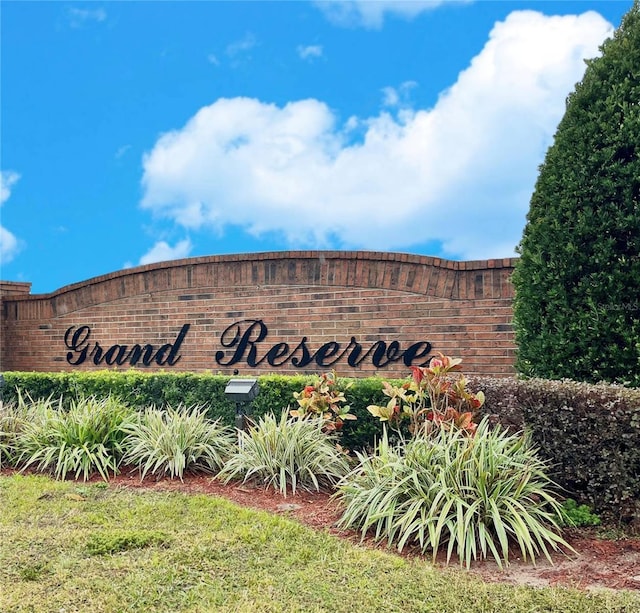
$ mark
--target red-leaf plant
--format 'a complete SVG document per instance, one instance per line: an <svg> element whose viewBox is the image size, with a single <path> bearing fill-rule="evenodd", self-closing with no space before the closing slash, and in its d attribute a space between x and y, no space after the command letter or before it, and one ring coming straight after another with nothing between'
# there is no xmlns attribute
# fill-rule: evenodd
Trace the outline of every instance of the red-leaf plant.
<svg viewBox="0 0 640 613"><path fill-rule="evenodd" d="M307 386L300 392L294 392L293 395L298 404L298 408L290 410L290 416L302 419L312 416L322 416L325 421L323 432L332 433L341 430L345 420L355 420L356 416L350 413L350 405L342 405L346 400L343 392L338 390L336 386L337 378L335 370L317 377L313 384ZM353 384L349 383L344 389L347 389Z"/></svg>
<svg viewBox="0 0 640 613"><path fill-rule="evenodd" d="M467 390L467 380L462 374L455 376L461 369L461 359L448 357L439 352L438 357L432 358L427 367L411 367L412 377L401 386L395 386L383 381L383 393L391 399L385 406L371 405L367 407L369 412L399 432L401 421L409 420L409 431L413 437L429 434L434 427L441 425L446 428L457 428L472 436L477 426L474 421L475 413L484 403L484 392L472 393Z"/></svg>

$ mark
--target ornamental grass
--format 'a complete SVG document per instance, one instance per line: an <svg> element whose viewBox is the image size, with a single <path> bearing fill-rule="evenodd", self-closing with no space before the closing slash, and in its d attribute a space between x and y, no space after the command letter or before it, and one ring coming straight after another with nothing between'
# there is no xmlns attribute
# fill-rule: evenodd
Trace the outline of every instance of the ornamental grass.
<svg viewBox="0 0 640 613"><path fill-rule="evenodd" d="M424 553L431 551L434 559L441 548L446 546L447 563L456 554L461 564L469 567L472 560L492 556L500 567L509 562L509 546L516 543L523 558L534 562L541 554L551 561L550 551L570 546L559 536L560 505L554 496L554 485L546 473L547 468L526 436L512 435L497 427L492 430L485 418L471 437L463 431L443 425L429 436L419 437L395 447L389 444L386 433L374 455L358 454L359 466L341 481L336 495L346 507L339 523L340 527L358 529L363 537L371 532L376 540L384 540L401 550L408 545L415 545Z"/></svg>
<svg viewBox="0 0 640 613"><path fill-rule="evenodd" d="M9 403L4 403L0 402L0 469L16 464L18 453L17 443L19 434L24 428L27 422L27 409L24 403L18 404L13 402Z"/></svg>
<svg viewBox="0 0 640 613"><path fill-rule="evenodd" d="M239 443L237 453L230 458L218 476L226 483L234 479L254 480L268 488L274 487L285 497L290 490L294 495L298 489L319 491L333 488L349 470L350 466L346 455L337 445L334 437L325 433L325 421L322 417L318 418L297 419L288 417L288 411L284 411L278 419L272 414L265 415L252 427L246 432L238 431Z"/></svg>
<svg viewBox="0 0 640 613"><path fill-rule="evenodd" d="M127 436L124 442L124 462L138 467L143 479L148 472L155 475L161 474L182 479L185 471L196 472L215 473L220 469L232 450L234 440L231 430L220 424L219 420L214 421L207 419L204 407L180 407L161 410L151 407L123 426Z"/></svg>
<svg viewBox="0 0 640 613"><path fill-rule="evenodd" d="M56 405L51 398L32 402L26 408L26 421L15 440L17 455L16 464L25 468L33 466L38 470L52 473L58 479L64 479L71 473L77 479L81 476L85 481L97 471L104 480L108 480L109 472L116 474L123 455L122 444L125 434L121 427L131 414L131 409L113 397L99 399L92 397L71 401L68 411L63 410L61 398ZM21 397L20 404L25 404Z"/></svg>

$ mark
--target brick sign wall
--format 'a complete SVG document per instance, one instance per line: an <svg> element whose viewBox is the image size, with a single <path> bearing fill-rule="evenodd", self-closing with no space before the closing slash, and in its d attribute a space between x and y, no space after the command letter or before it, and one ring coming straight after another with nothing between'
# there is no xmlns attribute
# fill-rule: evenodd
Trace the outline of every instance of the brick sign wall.
<svg viewBox="0 0 640 613"><path fill-rule="evenodd" d="M29 284L0 282L2 325L0 371L48 371L139 368L250 374L323 372L333 367L343 376L366 376L377 372L389 376L406 376L409 364L422 364L437 351L463 358L465 373L500 376L513 374L515 348L512 327L512 287L509 281L514 259L460 262L396 253L306 251L192 258L128 269L69 286L47 295L29 295Z"/></svg>

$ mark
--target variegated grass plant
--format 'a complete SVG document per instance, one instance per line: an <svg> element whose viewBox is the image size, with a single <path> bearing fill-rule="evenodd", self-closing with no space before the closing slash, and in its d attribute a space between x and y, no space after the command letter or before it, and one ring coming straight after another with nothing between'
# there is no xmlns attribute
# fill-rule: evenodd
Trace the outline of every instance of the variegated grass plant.
<svg viewBox="0 0 640 613"><path fill-rule="evenodd" d="M63 409L61 398L56 404L51 398L28 403L26 408L27 420L16 439L17 463L25 468L35 466L38 470L50 472L58 479L65 479L68 474L73 474L76 479L80 476L85 480L96 471L106 481L110 472L116 474L122 457L122 442L125 435L121 427L131 414L131 409L115 398L109 397L102 399L92 397L72 400L68 410Z"/></svg>
<svg viewBox="0 0 640 613"><path fill-rule="evenodd" d="M213 473L218 471L231 453L235 439L230 429L223 426L218 422L207 419L205 409L200 407L189 408L182 406L163 410L149 408L124 426L127 436L124 444L125 450L124 462L138 467L143 479L147 473L162 474L182 479L185 471Z"/></svg>
<svg viewBox="0 0 640 613"><path fill-rule="evenodd" d="M289 490L294 494L300 489L320 491L324 489L332 488L346 475L350 468L347 456L336 444L335 438L325 432L325 420L321 417L310 417L306 419L290 418L285 410L278 419L272 414L265 415L247 431L239 431L239 446L236 454L230 458L218 476L226 483L234 479L255 480L267 487L277 489L285 497Z"/></svg>
<svg viewBox="0 0 640 613"><path fill-rule="evenodd" d="M16 403L4 403L0 402L0 469L10 466L15 466L18 454L17 447L17 442L19 434L24 427L27 421L27 409L24 403L20 404Z"/></svg>
<svg viewBox="0 0 640 613"><path fill-rule="evenodd" d="M386 540L401 550L407 545L417 545L423 554L431 550L434 559L445 544L448 563L454 551L461 564L470 565L471 561L491 555L499 565L508 564L510 544L517 544L523 558L534 562L542 554L551 561L549 551L569 546L559 535L558 519L560 506L553 494L554 485L546 473L546 466L526 436L510 435L499 428L490 429L486 418L478 426L475 436L469 436L463 431L442 426L429 436L415 438L403 446L391 447L385 435L374 456L358 454L359 466L342 480L338 487L337 497L345 504L345 510L338 524L342 527L359 529L364 537L371 530L376 540Z"/></svg>

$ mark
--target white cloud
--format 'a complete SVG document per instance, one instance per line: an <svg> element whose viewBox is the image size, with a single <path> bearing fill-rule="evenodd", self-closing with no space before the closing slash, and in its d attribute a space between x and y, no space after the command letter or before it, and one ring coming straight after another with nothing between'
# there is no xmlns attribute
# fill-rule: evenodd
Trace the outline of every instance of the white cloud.
<svg viewBox="0 0 640 613"><path fill-rule="evenodd" d="M72 7L67 9L67 16L71 27L76 28L82 27L89 22L102 22L106 20L107 16L106 12L103 8L91 9L81 9Z"/></svg>
<svg viewBox="0 0 640 613"><path fill-rule="evenodd" d="M172 248L166 241L159 241L144 255L140 259L139 264L142 265L158 262L185 258L188 257L192 249L192 245L190 239L186 239L179 242Z"/></svg>
<svg viewBox="0 0 640 613"><path fill-rule="evenodd" d="M391 107L406 106L408 102L411 90L418 85L415 81L405 81L398 88L390 87L386 87L382 89L383 97L383 106Z"/></svg>
<svg viewBox="0 0 640 613"><path fill-rule="evenodd" d="M118 159L122 158L131 148L131 144L125 144L127 145L120 146L117 150L115 154L115 158Z"/></svg>
<svg viewBox="0 0 640 613"><path fill-rule="evenodd" d="M225 52L229 57L233 58L239 55L247 53L250 50L257 45L257 40L251 32L247 32L244 37L227 45Z"/></svg>
<svg viewBox="0 0 640 613"><path fill-rule="evenodd" d="M15 256L19 250L19 243L17 238L10 232L7 229L0 225L0 262L7 263L14 259Z"/></svg>
<svg viewBox="0 0 640 613"><path fill-rule="evenodd" d="M209 54L207 57L207 61L212 64L216 66L218 66L220 65L220 61L219 60L215 54Z"/></svg>
<svg viewBox="0 0 640 613"><path fill-rule="evenodd" d="M316 58L322 57L323 53L323 47L320 45L309 45L305 46L301 45L297 47L297 51L300 58L304 60L312 60Z"/></svg>
<svg viewBox="0 0 640 613"><path fill-rule="evenodd" d="M0 171L0 205L4 204L5 201L9 198L11 194L11 190L14 184L19 180L20 176L19 174L13 171Z"/></svg>
<svg viewBox="0 0 640 613"><path fill-rule="evenodd" d="M20 249L20 241L8 230L0 225L0 262L7 263L12 260ZM19 180L20 176L18 173L11 171L0 171L0 207L10 198L12 186Z"/></svg>
<svg viewBox="0 0 640 613"><path fill-rule="evenodd" d="M589 12L579 16L549 17L533 11L513 12L504 22L496 23L483 49L430 110L403 108L395 115L385 111L372 118L351 117L343 127L325 103L312 99L292 102L282 107L247 98L221 99L199 110L184 128L162 135L144 159L142 205L188 228L239 226L256 235L272 231L285 237L292 247L399 249L438 240L449 257L468 259L510 256L520 238L538 169L564 110L564 100L584 72L583 58L596 56L599 45L613 29L598 13ZM365 133L360 141L353 143L353 128Z"/></svg>
<svg viewBox="0 0 640 613"><path fill-rule="evenodd" d="M360 26L372 29L378 29L383 26L384 19L387 14L398 16L407 19L411 19L423 12L432 10L443 4L450 2L467 2L472 0L345 0L321 0L314 3L322 11L330 22L339 26L353 27Z"/></svg>
<svg viewBox="0 0 640 613"><path fill-rule="evenodd" d="M383 95L383 105L391 107L398 105L399 101L399 95L396 89L392 87L386 87L382 89Z"/></svg>
<svg viewBox="0 0 640 613"><path fill-rule="evenodd" d="M253 33L247 32L242 38L234 41L227 45L224 51L225 56L227 57L232 68L237 68L247 63L252 59L251 50L259 44L257 39ZM211 54L208 57L209 62L215 65L220 65L218 57Z"/></svg>

